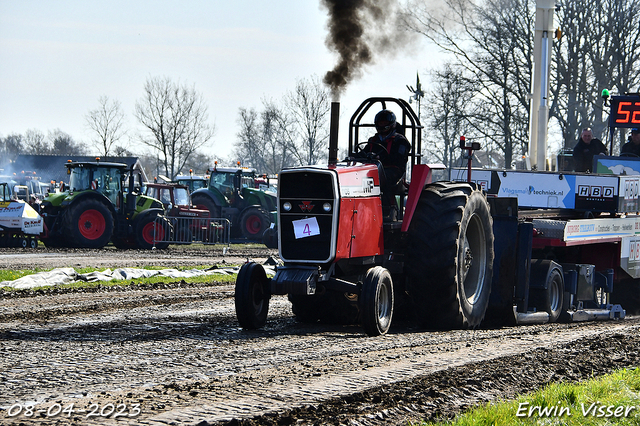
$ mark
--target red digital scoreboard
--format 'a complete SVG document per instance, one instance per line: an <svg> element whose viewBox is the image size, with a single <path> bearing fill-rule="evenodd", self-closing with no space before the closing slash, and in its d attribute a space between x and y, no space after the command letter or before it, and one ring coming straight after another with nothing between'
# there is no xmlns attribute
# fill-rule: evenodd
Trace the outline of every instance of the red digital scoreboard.
<svg viewBox="0 0 640 426"><path fill-rule="evenodd" d="M640 127L640 95L633 96L613 96L610 101L611 105L609 121L609 126L612 127L631 128Z"/></svg>

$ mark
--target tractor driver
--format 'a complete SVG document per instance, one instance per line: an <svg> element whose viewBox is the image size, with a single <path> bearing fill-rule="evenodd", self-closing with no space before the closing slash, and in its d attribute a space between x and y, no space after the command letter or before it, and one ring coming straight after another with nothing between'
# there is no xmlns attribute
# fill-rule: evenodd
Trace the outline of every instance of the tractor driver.
<svg viewBox="0 0 640 426"><path fill-rule="evenodd" d="M375 117L374 122L377 133L369 139L366 145L355 156L361 158L375 158L379 160L384 170L384 176L380 177L381 184L383 216L387 220L395 220L398 207L395 198L396 194L403 194L402 181L406 171L406 166L411 149L411 145L403 134L397 131L396 115L391 111L383 109Z"/></svg>
<svg viewBox="0 0 640 426"><path fill-rule="evenodd" d="M624 144L621 150L621 154L623 155L625 154L631 156L640 157L640 128L633 128L631 131L628 142Z"/></svg>

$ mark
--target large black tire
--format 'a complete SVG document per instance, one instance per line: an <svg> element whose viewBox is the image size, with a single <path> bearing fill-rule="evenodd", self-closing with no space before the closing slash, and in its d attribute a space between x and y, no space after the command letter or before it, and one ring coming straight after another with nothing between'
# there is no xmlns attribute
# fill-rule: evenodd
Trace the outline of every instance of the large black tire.
<svg viewBox="0 0 640 426"><path fill-rule="evenodd" d="M166 218L156 215L149 214L145 217L137 224L135 237L139 248L146 249L152 249L154 246L158 249L163 249L167 248L169 244L168 240L171 234L171 226ZM159 218L157 222L155 220Z"/></svg>
<svg viewBox="0 0 640 426"><path fill-rule="evenodd" d="M277 228L269 226L264 232L262 238L263 243L267 248L276 249L278 248L278 232Z"/></svg>
<svg viewBox="0 0 640 426"><path fill-rule="evenodd" d="M268 311L270 295L269 286L270 282L267 278L264 268L260 265L253 262L250 262L243 265L240 270L237 277L235 289L235 305L237 318L241 326L245 329L257 329L263 327L266 323Z"/></svg>
<svg viewBox="0 0 640 426"><path fill-rule="evenodd" d="M214 200L210 197L200 194L194 194L192 198L192 204L198 208L203 208L209 211L209 218L221 219L221 207L215 204Z"/></svg>
<svg viewBox="0 0 640 426"><path fill-rule="evenodd" d="M475 328L482 322L488 305L491 290L492 270L494 257L492 220L485 195L474 184L443 182L429 185L422 193L409 228L408 271L409 278L407 288L416 318L421 326L441 329L464 328Z"/></svg>
<svg viewBox="0 0 640 426"><path fill-rule="evenodd" d="M102 248L110 241L113 231L114 226L113 217L106 205L94 199L87 199L78 201L71 206L66 217L65 227L67 240L72 247L87 248Z"/></svg>
<svg viewBox="0 0 640 426"><path fill-rule="evenodd" d="M265 231L271 224L268 213L264 209L257 207L251 207L244 210L240 216L238 224L241 234L250 241L262 241L262 238Z"/></svg>
<svg viewBox="0 0 640 426"><path fill-rule="evenodd" d="M377 336L386 334L390 327L394 309L394 296L392 279L388 270L380 266L376 266L368 270L363 283L362 290L359 300L361 315L361 323L366 333L370 336Z"/></svg>

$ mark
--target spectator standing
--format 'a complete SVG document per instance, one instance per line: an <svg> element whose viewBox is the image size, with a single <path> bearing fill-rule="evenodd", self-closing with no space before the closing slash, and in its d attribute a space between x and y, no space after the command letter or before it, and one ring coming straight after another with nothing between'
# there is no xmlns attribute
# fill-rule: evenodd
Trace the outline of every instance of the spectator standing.
<svg viewBox="0 0 640 426"><path fill-rule="evenodd" d="M575 171L580 172L591 172L593 160L593 156L601 154L607 155L607 150L601 140L593 137L592 128L586 128L582 130L581 136L573 151L573 156L575 168Z"/></svg>

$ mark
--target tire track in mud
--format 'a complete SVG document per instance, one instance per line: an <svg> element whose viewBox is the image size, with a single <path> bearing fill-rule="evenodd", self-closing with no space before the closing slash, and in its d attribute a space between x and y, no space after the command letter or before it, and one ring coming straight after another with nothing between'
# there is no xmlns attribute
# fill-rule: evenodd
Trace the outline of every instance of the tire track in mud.
<svg viewBox="0 0 640 426"><path fill-rule="evenodd" d="M559 324L445 332L422 332L400 322L392 327L390 334L375 338L365 337L359 327L295 323L285 297L273 297L268 325L261 331L242 332L235 319L231 285L98 293L99 299L87 294L67 294L14 299L0 303L0 313L13 308L12 321L0 324L0 379L7 387L0 397L0 406L6 408L17 402L33 401L44 407L57 401L74 402L77 407L109 403L141 404L142 412L129 424L222 424L227 423L272 424L275 419L325 423L341 418L362 423L402 423L407 416L426 416L441 412L448 397L462 401L459 408L493 394L482 382L474 385L480 395L464 387L471 399L458 395L457 387L444 387L442 400L431 407L411 400L402 390L436 375L512 358L511 362L538 350L562 353L562 344L592 339L596 336L636 335L639 320L578 324ZM38 424L83 424L92 419L37 419ZM501 367L506 377L494 377L495 383L508 382L512 388L522 376L508 377L508 367ZM544 362L531 363L528 374L536 378ZM37 312L26 320L24 312ZM102 425L110 419L94 419Z"/></svg>
<svg viewBox="0 0 640 426"><path fill-rule="evenodd" d="M93 293L48 291L22 294L30 297L14 298L6 294L0 295L0 379L4 392L0 393L0 424L136 424L156 425L179 424L231 424L254 425L281 424L338 424L389 425L406 424L407 420L448 418L475 404L527 392L553 381L578 381L616 369L640 364L639 319L581 324L557 324L446 332L421 331L403 322L395 322L387 336L366 338L359 327L296 323L285 297L273 297L268 323L264 330L249 332L239 329L233 304L233 286L179 283L160 284L152 288L98 289ZM153 264L169 267L184 264L220 264L229 260L211 250L178 249L161 252L129 252L125 265L118 251L77 252L70 250L38 261L38 256L18 257L18 262L43 267L73 262L70 266L138 266ZM92 404L140 404L140 415L122 418L88 418L84 415L29 418L7 416L7 407L31 401L44 409L56 403L87 409ZM5 257L0 250L0 267L9 268L16 257ZM237 258L264 257L264 253L252 250Z"/></svg>

